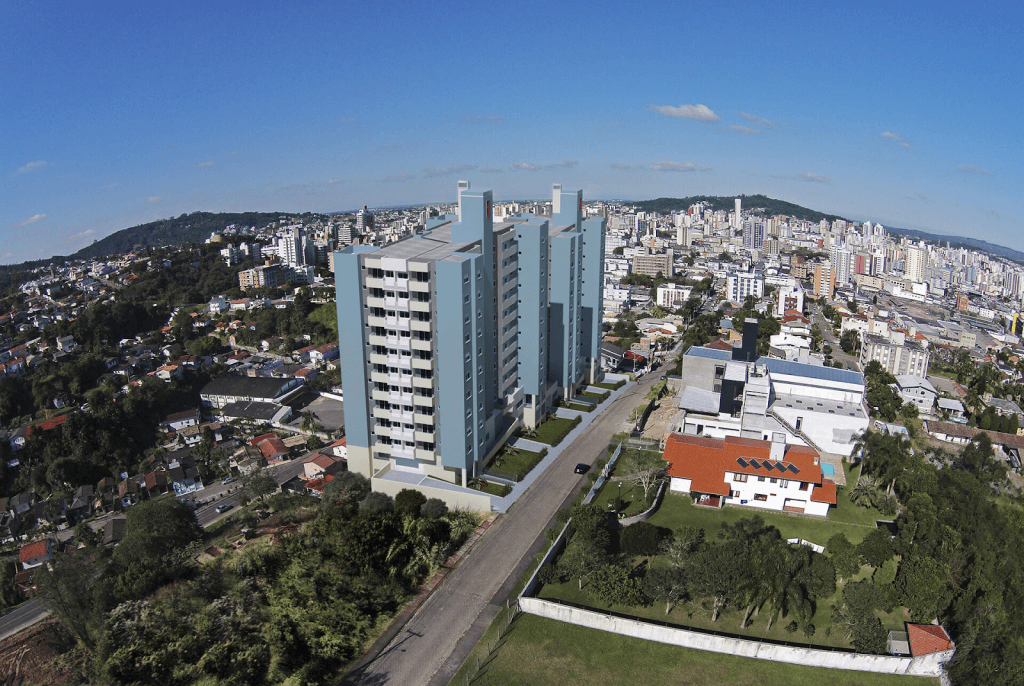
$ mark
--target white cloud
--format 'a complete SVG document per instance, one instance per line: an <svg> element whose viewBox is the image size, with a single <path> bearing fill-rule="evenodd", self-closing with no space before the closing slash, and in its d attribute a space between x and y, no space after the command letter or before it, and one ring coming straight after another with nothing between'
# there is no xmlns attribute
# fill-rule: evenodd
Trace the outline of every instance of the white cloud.
<svg viewBox="0 0 1024 686"><path fill-rule="evenodd" d="M805 181L828 184L832 182L832 178L818 174L806 172L799 175L799 178Z"/></svg>
<svg viewBox="0 0 1024 686"><path fill-rule="evenodd" d="M903 147L906 148L910 148L911 146L900 134L893 132L889 131L885 131L880 134L881 137L893 140Z"/></svg>
<svg viewBox="0 0 1024 686"><path fill-rule="evenodd" d="M12 226L19 227L24 227L38 222L46 218L47 214L36 214L21 222L15 224Z"/></svg>
<svg viewBox="0 0 1024 686"><path fill-rule="evenodd" d="M477 165L467 164L454 164L444 169L440 169L431 167L424 170L424 178L431 178L447 176L477 169Z"/></svg>
<svg viewBox="0 0 1024 686"><path fill-rule="evenodd" d="M107 190L115 188L121 185L120 182L116 182L109 184L102 187L102 188Z"/></svg>
<svg viewBox="0 0 1024 686"><path fill-rule="evenodd" d="M383 181L388 182L402 182L410 180L416 177L412 175L407 173L397 173L384 178Z"/></svg>
<svg viewBox="0 0 1024 686"><path fill-rule="evenodd" d="M17 173L25 173L42 167L47 165L47 161L32 161L19 168Z"/></svg>
<svg viewBox="0 0 1024 686"><path fill-rule="evenodd" d="M697 166L692 163L679 164L672 162L661 162L650 165L650 170L665 172L690 172L697 171Z"/></svg>
<svg viewBox="0 0 1024 686"><path fill-rule="evenodd" d="M327 185L331 185L337 183L338 183L342 180L339 178L332 178L327 180Z"/></svg>
<svg viewBox="0 0 1024 686"><path fill-rule="evenodd" d="M704 104L672 106L666 105L660 106L651 104L649 108L650 111L657 112L667 117L680 118L686 118L701 121L709 122L720 121L720 117Z"/></svg>
<svg viewBox="0 0 1024 686"><path fill-rule="evenodd" d="M974 165L963 165L956 167L959 171L966 174L988 175L991 173L984 169L978 167Z"/></svg>
<svg viewBox="0 0 1024 686"><path fill-rule="evenodd" d="M147 198L146 202L151 204L154 203L160 202L164 199L160 196L151 196Z"/></svg>
<svg viewBox="0 0 1024 686"><path fill-rule="evenodd" d="M68 242L71 242L82 239L87 238L95 234L95 230L90 229L68 237Z"/></svg>
<svg viewBox="0 0 1024 686"><path fill-rule="evenodd" d="M775 122L751 113L741 111L740 114L746 119L763 128L770 128L775 126Z"/></svg>
<svg viewBox="0 0 1024 686"><path fill-rule="evenodd" d="M531 171L538 171L542 169L541 165L526 163L521 163L512 165L511 169L515 171L516 170Z"/></svg>
<svg viewBox="0 0 1024 686"><path fill-rule="evenodd" d="M555 169L562 168L569 169L575 167L579 164L578 160L573 160L565 159L560 163L556 163L545 165L544 169Z"/></svg>
<svg viewBox="0 0 1024 686"><path fill-rule="evenodd" d="M193 165L193 167L206 167L211 166L215 163L212 161L205 161Z"/></svg>
<svg viewBox="0 0 1024 686"><path fill-rule="evenodd" d="M502 169L490 167L485 167L478 170L482 173L493 174L502 173L505 171Z"/></svg>
<svg viewBox="0 0 1024 686"><path fill-rule="evenodd" d="M737 132L748 134L759 134L762 132L759 130L748 127L739 125L731 125L730 129Z"/></svg>

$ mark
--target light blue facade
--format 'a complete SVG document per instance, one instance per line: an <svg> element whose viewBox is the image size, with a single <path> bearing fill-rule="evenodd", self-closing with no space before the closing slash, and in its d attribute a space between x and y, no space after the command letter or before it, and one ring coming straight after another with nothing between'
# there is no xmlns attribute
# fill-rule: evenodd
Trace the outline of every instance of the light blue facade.
<svg viewBox="0 0 1024 686"><path fill-rule="evenodd" d="M336 291L346 296L336 298L339 338L339 362L342 384L346 394L345 405L345 423L347 442L359 446L369 446L371 429L367 391L368 372L367 363L369 358L367 332L364 322L363 276L359 254L376 251L374 246L349 246L334 254L334 262Z"/></svg>
<svg viewBox="0 0 1024 686"><path fill-rule="evenodd" d="M518 382L525 394L536 397L545 394L548 381L548 287L548 221L541 219L533 219L516 226L519 259L518 272Z"/></svg>
<svg viewBox="0 0 1024 686"><path fill-rule="evenodd" d="M579 273L582 243L580 234L573 230L568 229L554 233L550 237L549 342L549 379L564 389L563 396L570 397L574 391L581 372L579 356L581 333Z"/></svg>
<svg viewBox="0 0 1024 686"><path fill-rule="evenodd" d="M603 294L603 284L606 218L589 218L582 222L582 262L580 310L581 316L581 350L588 382L596 382L600 367L602 332Z"/></svg>

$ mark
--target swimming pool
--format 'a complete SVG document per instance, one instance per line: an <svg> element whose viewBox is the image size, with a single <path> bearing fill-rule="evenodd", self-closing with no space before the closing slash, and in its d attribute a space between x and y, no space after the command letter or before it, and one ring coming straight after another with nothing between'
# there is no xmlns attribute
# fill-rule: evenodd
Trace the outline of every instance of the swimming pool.
<svg viewBox="0 0 1024 686"><path fill-rule="evenodd" d="M821 463L821 470L824 475L828 475L833 476L835 475L835 469L833 464L827 463Z"/></svg>

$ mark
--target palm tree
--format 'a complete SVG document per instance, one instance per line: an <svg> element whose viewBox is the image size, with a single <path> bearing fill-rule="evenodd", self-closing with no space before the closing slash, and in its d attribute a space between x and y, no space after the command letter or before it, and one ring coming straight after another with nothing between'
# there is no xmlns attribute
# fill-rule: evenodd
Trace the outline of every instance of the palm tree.
<svg viewBox="0 0 1024 686"><path fill-rule="evenodd" d="M303 419L300 427L303 432L310 431L316 431L320 428L319 421L319 417L312 410L306 410L300 413L300 415Z"/></svg>
<svg viewBox="0 0 1024 686"><path fill-rule="evenodd" d="M789 550L789 556L784 567L780 568L771 578L769 597L771 611L766 631L770 630L773 623L778 616L793 613L802 623L813 615L813 607L805 587L798 579L800 571L810 562L809 549L802 550Z"/></svg>
<svg viewBox="0 0 1024 686"><path fill-rule="evenodd" d="M859 478L855 486L851 490L849 495L851 502L859 506L868 507L876 506L878 499L878 488L877 483L873 477L869 477Z"/></svg>

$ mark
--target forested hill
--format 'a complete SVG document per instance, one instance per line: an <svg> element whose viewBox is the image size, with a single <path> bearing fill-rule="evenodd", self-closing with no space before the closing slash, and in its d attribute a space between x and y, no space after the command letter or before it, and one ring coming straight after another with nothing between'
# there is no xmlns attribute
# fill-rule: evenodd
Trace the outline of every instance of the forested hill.
<svg viewBox="0 0 1024 686"><path fill-rule="evenodd" d="M214 232L219 232L231 225L246 227L262 228L280 219L298 215L278 212L265 213L261 212L227 213L194 212L173 218L164 219L120 230L99 240L71 255L69 259L93 258L128 252L137 247L151 247L204 241ZM313 215L307 213L304 217Z"/></svg>
<svg viewBox="0 0 1024 686"><path fill-rule="evenodd" d="M640 211L668 214L674 211L684 210L699 202L703 202L713 210L731 211L734 207L734 199L739 196L742 200L742 206L745 211L761 209L766 216L784 215L792 216L805 221L818 222L824 218L830 221L844 218L836 215L826 214L785 201L759 195L721 196L692 196L684 198L661 198L631 203Z"/></svg>

